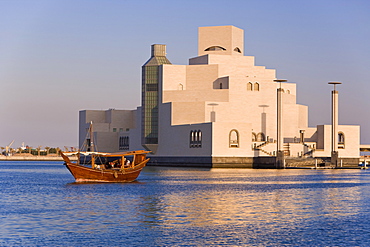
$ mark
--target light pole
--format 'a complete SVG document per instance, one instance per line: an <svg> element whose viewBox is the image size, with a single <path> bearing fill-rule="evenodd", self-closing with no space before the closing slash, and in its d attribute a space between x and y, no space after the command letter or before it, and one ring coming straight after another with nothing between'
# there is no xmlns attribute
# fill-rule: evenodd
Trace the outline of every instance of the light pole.
<svg viewBox="0 0 370 247"><path fill-rule="evenodd" d="M210 115L211 121L211 122L215 122L216 120L216 115L214 110L214 106L216 106L219 104L215 103L210 103L207 105L212 106L211 117Z"/></svg>
<svg viewBox="0 0 370 247"><path fill-rule="evenodd" d="M340 82L328 82L328 84L330 84L334 86L333 90L332 91L332 113L331 140L331 164L335 166L335 168L338 164L338 91L336 91L336 85L343 84Z"/></svg>
<svg viewBox="0 0 370 247"><path fill-rule="evenodd" d="M267 133L266 134L267 130L267 114L265 112L265 108L270 106L268 105L259 105L259 107L262 107L263 111L261 115L261 130L265 138L265 139L263 140L268 142Z"/></svg>
<svg viewBox="0 0 370 247"><path fill-rule="evenodd" d="M300 143L302 143L302 149L303 147L302 154L302 158L303 158L305 153L305 149L304 134L305 130L300 130Z"/></svg>
<svg viewBox="0 0 370 247"><path fill-rule="evenodd" d="M276 168L284 168L284 158L283 141L284 143L283 136L283 89L281 88L281 83L283 82L287 82L287 80L285 79L275 79L274 82L276 82L280 83L280 85L278 89L277 90L277 149L276 164Z"/></svg>

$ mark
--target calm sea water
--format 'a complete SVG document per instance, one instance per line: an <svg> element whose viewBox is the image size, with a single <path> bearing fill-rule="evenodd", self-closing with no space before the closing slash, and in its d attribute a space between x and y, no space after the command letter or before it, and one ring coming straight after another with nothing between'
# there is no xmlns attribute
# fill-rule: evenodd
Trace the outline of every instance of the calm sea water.
<svg viewBox="0 0 370 247"><path fill-rule="evenodd" d="M137 182L125 184L77 184L61 162L0 162L0 246L7 246L223 246L370 246L370 170L271 170L162 168L146 167L138 178Z"/></svg>

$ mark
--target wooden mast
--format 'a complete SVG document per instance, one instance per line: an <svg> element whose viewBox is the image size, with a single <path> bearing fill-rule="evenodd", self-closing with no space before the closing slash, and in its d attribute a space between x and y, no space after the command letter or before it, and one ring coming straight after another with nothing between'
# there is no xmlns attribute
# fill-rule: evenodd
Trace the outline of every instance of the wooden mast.
<svg viewBox="0 0 370 247"><path fill-rule="evenodd" d="M90 150L88 151L95 152L94 140L93 133L93 123L91 120L89 130L90 143L89 144L89 148Z"/></svg>
<svg viewBox="0 0 370 247"><path fill-rule="evenodd" d="M89 128L89 136L90 138L89 149L91 149L87 151L95 152L95 149L93 137L93 123L91 120ZM91 156L91 165L93 169L95 165L95 156L93 153Z"/></svg>

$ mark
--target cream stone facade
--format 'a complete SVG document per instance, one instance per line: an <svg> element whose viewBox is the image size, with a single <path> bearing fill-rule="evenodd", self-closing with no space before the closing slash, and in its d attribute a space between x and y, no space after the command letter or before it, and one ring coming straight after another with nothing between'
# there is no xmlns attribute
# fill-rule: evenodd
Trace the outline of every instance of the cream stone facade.
<svg viewBox="0 0 370 247"><path fill-rule="evenodd" d="M142 98L142 106L132 111L115 110L101 111L80 111L80 147L83 144L87 126L92 120L94 127L95 140L101 151L116 152L129 149L150 149L153 153L151 159L154 164L225 167L259 167L258 164L273 164L277 147L277 89L281 87L283 91L283 100L282 111L283 115L282 134L284 142L284 152L286 157L331 157L331 125L319 125L315 127L308 127L308 107L296 103L296 83L276 83L276 70L254 65L254 56L244 56L244 31L234 26L199 27L198 56L189 60L189 65L172 65L165 56L165 45L152 45L152 57L143 65ZM360 126L339 125L339 158L359 159L360 135Z"/></svg>

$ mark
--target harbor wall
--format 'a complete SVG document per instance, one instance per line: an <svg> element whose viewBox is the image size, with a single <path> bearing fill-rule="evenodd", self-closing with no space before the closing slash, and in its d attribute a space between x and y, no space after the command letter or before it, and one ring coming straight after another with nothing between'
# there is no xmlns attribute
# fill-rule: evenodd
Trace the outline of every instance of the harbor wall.
<svg viewBox="0 0 370 247"><path fill-rule="evenodd" d="M275 168L275 157L206 157L172 156L161 157L157 156L152 156L147 166L159 166L182 167L189 167L212 168Z"/></svg>
<svg viewBox="0 0 370 247"><path fill-rule="evenodd" d="M276 157L206 157L172 156L161 157L157 156L151 156L147 166L152 166L184 167L215 168L243 168L266 169L275 169ZM304 168L315 167L316 159L312 158L292 159L288 157L285 159L287 167ZM339 158L338 168L359 168L359 158ZM330 166L330 156L316 160L321 167Z"/></svg>

